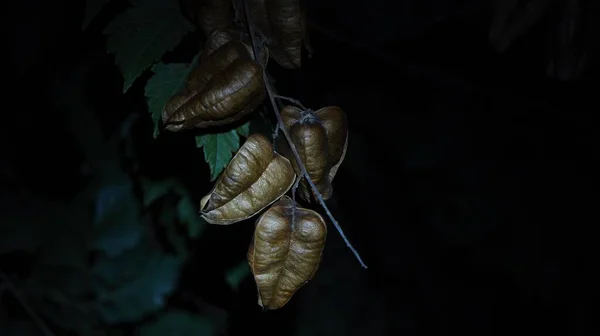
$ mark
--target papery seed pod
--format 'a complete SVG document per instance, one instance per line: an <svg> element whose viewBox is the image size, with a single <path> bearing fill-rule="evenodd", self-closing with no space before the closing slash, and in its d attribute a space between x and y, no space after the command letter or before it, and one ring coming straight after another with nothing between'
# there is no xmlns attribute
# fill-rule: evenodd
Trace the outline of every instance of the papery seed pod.
<svg viewBox="0 0 600 336"><path fill-rule="evenodd" d="M210 36L215 30L222 29L232 26L233 22L233 6L231 0L180 0L180 5L182 9L184 16L194 24L202 29L206 36Z"/></svg>
<svg viewBox="0 0 600 336"><path fill-rule="evenodd" d="M283 307L298 290L308 281L312 279L318 269L325 244L327 233L326 223L318 213L313 210L297 207L288 196L283 196L280 201L274 204L257 219L254 235L247 256L249 264L257 285L258 295L258 304L265 309L277 309Z"/></svg>
<svg viewBox="0 0 600 336"><path fill-rule="evenodd" d="M345 156L348 138L348 128L345 113L338 107L333 106L322 108L317 111L303 110L294 106L286 106L281 111L282 120L291 137L293 142L308 173L324 200L330 199L332 192L332 182ZM296 172L300 176L300 170L285 139L280 137L277 142L278 150L292 161ZM311 203L313 193L310 186L306 181L302 180L299 190L300 197Z"/></svg>
<svg viewBox="0 0 600 336"><path fill-rule="evenodd" d="M270 23L268 17L265 0L244 0L247 2L248 14L255 31L269 40L272 39L272 33ZM243 18L245 24L249 24L246 22L246 18Z"/></svg>
<svg viewBox="0 0 600 336"><path fill-rule="evenodd" d="M166 129L172 131L179 131L195 127L200 128L228 124L238 120L251 112L264 100L266 93L264 86L262 67L251 59L244 44L238 41L231 41L220 47L195 69L188 78L185 91L170 98L163 109L162 118Z"/></svg>
<svg viewBox="0 0 600 336"><path fill-rule="evenodd" d="M303 41L306 37L305 18L305 13L300 5L298 1L282 0L246 0L248 8L248 16L256 32L265 38L265 41L269 48L269 54L279 65L287 69L299 68L301 65L301 52ZM306 48L311 48L308 43Z"/></svg>
<svg viewBox="0 0 600 336"><path fill-rule="evenodd" d="M317 110L314 114L321 120L322 124L326 131L329 147L329 159L332 165L329 175L330 182L333 181L338 169L345 157L348 144L348 125L346 115L341 108L334 106L329 106Z"/></svg>
<svg viewBox="0 0 600 336"><path fill-rule="evenodd" d="M201 215L208 223L225 225L232 224L251 217L278 199L290 189L295 180L295 174L289 160L274 151L270 141L264 135L254 134L248 138L235 155L218 179L210 193L203 197L200 205Z"/></svg>
<svg viewBox="0 0 600 336"><path fill-rule="evenodd" d="M243 43L236 41L228 41L217 48L207 57L201 60L200 64L191 72L186 81L186 88L189 93L195 90L203 90L207 83L217 75L223 71L235 61L239 59L246 60L251 60L251 57Z"/></svg>
<svg viewBox="0 0 600 336"><path fill-rule="evenodd" d="M208 57L210 55L222 46L231 41L240 41L244 44L251 59L255 60L253 51L252 42L248 34L232 29L224 29L222 30L217 30L208 37L203 47L201 54L201 62L204 62ZM264 67L267 65L269 56L269 51L266 45L261 48L258 63Z"/></svg>
<svg viewBox="0 0 600 336"><path fill-rule="evenodd" d="M285 51L278 42L278 41L273 35L273 34L268 16L265 0L246 0L248 8L248 15L255 30L258 33L265 39L261 41L268 45L270 56L281 66L288 69L292 69L296 67L288 58Z"/></svg>
<svg viewBox="0 0 600 336"><path fill-rule="evenodd" d="M301 68L301 55L303 39L305 34L303 21L304 17L299 0L264 0L267 11L267 17L269 21L273 38L276 40L277 44L283 51L282 55L278 55L275 49L271 48L273 58L281 65L286 68Z"/></svg>

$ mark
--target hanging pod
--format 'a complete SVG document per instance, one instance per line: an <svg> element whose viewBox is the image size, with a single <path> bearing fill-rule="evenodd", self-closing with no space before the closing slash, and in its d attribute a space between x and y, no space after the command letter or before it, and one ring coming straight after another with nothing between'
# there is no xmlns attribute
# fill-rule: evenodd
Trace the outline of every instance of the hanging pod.
<svg viewBox="0 0 600 336"><path fill-rule="evenodd" d="M266 93L263 81L263 71L261 66L253 61L245 45L239 41L231 41L222 45L204 59L197 68L192 71L187 80L185 89L180 93L171 97L166 104L163 110L162 117L166 129L172 131L179 131L192 128L203 128L229 124L242 118L253 111L265 99Z"/></svg>
<svg viewBox="0 0 600 336"><path fill-rule="evenodd" d="M333 190L331 184L345 156L348 140L348 128L346 116L341 108L334 106L325 107L315 111L309 109L304 110L294 106L287 106L280 110L284 125L289 133L308 174L325 201L331 197ZM278 138L277 145L277 150L292 161L296 173L301 176L300 170L288 145L284 138ZM299 196L307 202L312 202L312 191L310 186L304 178L299 185Z"/></svg>
<svg viewBox="0 0 600 336"><path fill-rule="evenodd" d="M297 207L288 196L283 196L280 201L275 203L257 219L254 235L247 256L249 264L257 285L258 295L258 304L265 309L277 309L283 307L290 299L317 271L325 244L327 233L326 223L318 213L312 210Z"/></svg>
<svg viewBox="0 0 600 336"><path fill-rule="evenodd" d="M290 64L285 64L286 61L291 63L291 67L297 68L301 67L301 56L302 44L305 33L303 21L304 17L301 11L299 0L265 0L268 18L272 29L273 37L277 42L283 51L283 55L284 59L280 59L281 65L289 69Z"/></svg>
<svg viewBox="0 0 600 336"><path fill-rule="evenodd" d="M200 206L201 215L208 223L225 225L232 224L251 217L278 199L290 189L295 180L295 174L289 160L274 151L270 141L265 136L258 134L253 134L245 142L231 160L216 182L209 194L202 198Z"/></svg>
<svg viewBox="0 0 600 336"><path fill-rule="evenodd" d="M180 6L185 17L198 27L198 26L202 29L206 36L210 36L215 31L219 29L224 29L232 26L234 17L232 0L180 0Z"/></svg>
<svg viewBox="0 0 600 336"><path fill-rule="evenodd" d="M248 34L239 30L233 29L221 29L213 32L207 39L201 53L201 61L206 59L219 48L229 42L234 41L239 41L243 43L252 59L256 61L252 45L252 42ZM269 51L267 46L261 46L259 53L260 54L258 63L264 67L267 65L269 56Z"/></svg>
<svg viewBox="0 0 600 336"><path fill-rule="evenodd" d="M301 68L301 55L303 43L310 50L306 33L305 14L300 4L300 0L246 0L248 3L248 15L253 26L266 40L270 52L270 56L281 66L288 69Z"/></svg>

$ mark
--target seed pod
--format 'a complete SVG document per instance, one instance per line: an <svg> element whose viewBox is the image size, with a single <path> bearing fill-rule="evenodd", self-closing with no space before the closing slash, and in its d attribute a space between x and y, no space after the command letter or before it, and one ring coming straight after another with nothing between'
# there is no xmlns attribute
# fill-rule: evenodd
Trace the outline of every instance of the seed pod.
<svg viewBox="0 0 600 336"><path fill-rule="evenodd" d="M263 36L269 48L270 56L281 66L288 69L299 68L301 65L301 53L303 41L306 42L305 14L298 0L246 0L248 8L248 16L256 32ZM311 45L305 44L309 50Z"/></svg>
<svg viewBox="0 0 600 336"><path fill-rule="evenodd" d="M210 193L202 198L200 206L202 216L208 223L225 225L232 224L251 217L278 199L290 189L295 180L295 174L289 160L274 151L270 141L264 135L254 134L248 138L235 155L216 182Z"/></svg>
<svg viewBox="0 0 600 336"><path fill-rule="evenodd" d="M251 40L248 34L232 29L223 29L221 30L217 30L210 35L205 43L201 53L201 61L204 62L208 57L208 56L227 43L231 41L240 41L244 44L251 59L256 61L254 54ZM266 67L269 56L269 51L266 45L261 48L258 63L264 67Z"/></svg>
<svg viewBox="0 0 600 336"><path fill-rule="evenodd" d="M308 280L312 279L318 268L325 244L327 233L326 223L318 213L312 210L297 207L288 196L283 196L280 201L274 204L258 218L253 238L247 255L249 264L257 285L258 293L258 304L265 309L277 309L283 307L290 299Z"/></svg>
<svg viewBox="0 0 600 336"><path fill-rule="evenodd" d="M170 98L163 110L162 117L166 129L172 131L180 131L194 127L199 128L228 124L238 120L251 112L264 100L266 93L264 88L262 67L251 59L244 44L238 41L231 41L220 47L195 69L188 78L185 91Z"/></svg>
<svg viewBox="0 0 600 336"><path fill-rule="evenodd" d="M281 111L283 122L291 137L293 142L308 173L324 200L330 199L332 192L332 182L345 156L348 138L348 130L346 117L343 111L338 107L333 106L322 108L317 111L303 110L293 106L286 106ZM296 172L300 176L301 172L285 139L280 137L277 143L278 151L292 161ZM310 185L303 179L299 189L300 197L308 202L312 201L312 191Z"/></svg>
<svg viewBox="0 0 600 336"><path fill-rule="evenodd" d="M266 7L265 0L245 0L247 4L248 15L254 28L255 32L265 37L269 40L272 38L272 33L269 21ZM248 24L245 16L243 20L246 25Z"/></svg>
<svg viewBox="0 0 600 336"><path fill-rule="evenodd" d="M180 0L180 4L182 8L184 16L190 20L195 25L200 27L204 32L206 36L210 36L215 30L222 29L232 26L233 22L233 8L231 0Z"/></svg>
<svg viewBox="0 0 600 336"><path fill-rule="evenodd" d="M278 55L274 50L272 54L275 60L284 67L289 68L301 68L301 56L302 44L305 33L303 20L304 16L301 9L299 0L264 0L266 5L267 15L274 38L283 51L283 55Z"/></svg>

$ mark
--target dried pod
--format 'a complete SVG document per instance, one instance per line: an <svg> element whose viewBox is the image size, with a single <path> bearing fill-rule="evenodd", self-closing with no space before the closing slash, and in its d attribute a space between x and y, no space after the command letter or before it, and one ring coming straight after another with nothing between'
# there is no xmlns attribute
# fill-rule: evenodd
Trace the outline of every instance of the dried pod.
<svg viewBox="0 0 600 336"><path fill-rule="evenodd" d="M194 127L199 128L228 124L240 119L252 111L264 100L266 93L264 88L262 67L252 60L244 44L238 41L232 41L223 45L213 53L193 71L188 78L184 92L171 97L164 107L162 117L166 129L172 131L180 131Z"/></svg>
<svg viewBox="0 0 600 336"><path fill-rule="evenodd" d="M246 0L248 7L248 15L255 30L263 36L269 48L270 56L281 66L288 69L299 68L301 65L301 53L303 41L308 42L306 39L305 18L305 13L302 9L298 0ZM311 45L306 45L309 49Z"/></svg>
<svg viewBox="0 0 600 336"><path fill-rule="evenodd" d="M254 134L248 138L235 155L216 182L210 193L202 198L200 206L202 216L208 223L225 225L232 224L251 217L278 199L290 189L295 180L295 173L289 160L274 151L270 141L264 135Z"/></svg>
<svg viewBox="0 0 600 336"><path fill-rule="evenodd" d="M272 33L270 23L268 17L265 0L245 0L247 4L248 11L248 15L256 32L268 39L272 39ZM244 21L247 19L243 17Z"/></svg>
<svg viewBox="0 0 600 336"><path fill-rule="evenodd" d="M305 33L303 20L304 15L301 9L299 0L265 0L268 18L273 36L279 46L283 51L283 55L279 55L273 50L273 58L284 67L289 68L297 68L301 67L301 56L302 44Z"/></svg>
<svg viewBox="0 0 600 336"><path fill-rule="evenodd" d="M215 30L222 29L232 26L233 22L233 6L231 0L180 0L180 2L184 16L190 20L194 24L202 29L207 36L210 36Z"/></svg>
<svg viewBox="0 0 600 336"><path fill-rule="evenodd" d="M207 39L203 47L201 54L201 61L205 60L214 52L222 46L231 41L240 41L244 44L251 59L255 60L252 44L252 42L248 34L238 30L230 29L215 30ZM269 56L269 51L267 46L263 46L260 51L259 61L258 63L264 67L266 67Z"/></svg>
<svg viewBox="0 0 600 336"><path fill-rule="evenodd" d="M319 266L327 235L326 223L318 213L312 210L297 207L288 196L283 196L280 201L274 204L257 219L255 231L247 256L249 264L257 285L258 293L258 304L265 309L277 309L283 307L298 290L309 280L313 277Z"/></svg>
<svg viewBox="0 0 600 336"><path fill-rule="evenodd" d="M348 138L348 128L345 113L338 107L333 106L322 108L317 111L303 110L293 106L286 106L281 111L283 122L291 137L293 142L308 173L324 200L330 199L332 192L332 182L345 156ZM295 171L300 175L300 170L285 139L280 138L277 143L279 151L293 162ZM299 189L300 196L305 200L311 202L312 191L309 184L303 179Z"/></svg>

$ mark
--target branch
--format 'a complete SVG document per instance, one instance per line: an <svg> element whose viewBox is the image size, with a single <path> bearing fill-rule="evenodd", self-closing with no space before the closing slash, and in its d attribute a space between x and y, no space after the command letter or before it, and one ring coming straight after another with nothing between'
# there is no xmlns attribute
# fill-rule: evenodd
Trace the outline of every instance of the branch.
<svg viewBox="0 0 600 336"><path fill-rule="evenodd" d="M11 292L20 303L27 312L30 315L34 322L43 333L44 335L49 336L53 336L55 335L46 325L43 321L37 314L29 305L14 286L10 278L0 269L0 278L3 282L3 284L7 289L7 290Z"/></svg>
<svg viewBox="0 0 600 336"><path fill-rule="evenodd" d="M266 69L263 67L263 77L265 86L279 126L287 141L301 171L301 175L309 184L315 196L320 204L348 247L353 253L363 268L367 269L367 267L356 250L345 235L342 229L328 208L316 186L310 177L290 136L284 125L278 106L275 101L275 97L273 90L266 74ZM259 55L256 40L250 18L248 14L248 5L246 0L244 0L244 11L247 19L249 32L251 38L253 51L256 60Z"/></svg>
<svg viewBox="0 0 600 336"><path fill-rule="evenodd" d="M279 95L275 94L274 97L275 99L284 100L290 102L295 105L296 105L304 110L308 109L298 100L292 98Z"/></svg>

